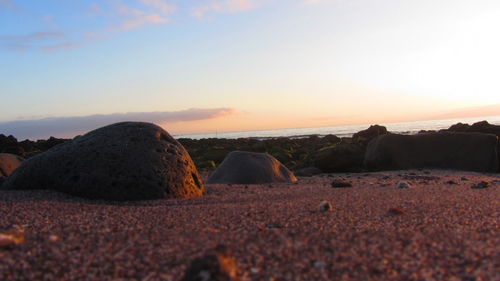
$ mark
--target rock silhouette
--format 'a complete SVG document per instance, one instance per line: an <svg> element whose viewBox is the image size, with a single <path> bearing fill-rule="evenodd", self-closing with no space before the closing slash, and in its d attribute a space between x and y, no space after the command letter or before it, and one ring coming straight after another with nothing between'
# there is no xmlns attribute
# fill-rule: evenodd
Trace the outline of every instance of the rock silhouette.
<svg viewBox="0 0 500 281"><path fill-rule="evenodd" d="M422 168L436 168L466 170L482 172L494 172L498 169L497 146L497 137L491 134L442 132L440 133L430 133L414 135L400 135L396 134L384 135L379 136L371 141L368 146L364 162L367 167L374 170L388 170Z"/></svg>

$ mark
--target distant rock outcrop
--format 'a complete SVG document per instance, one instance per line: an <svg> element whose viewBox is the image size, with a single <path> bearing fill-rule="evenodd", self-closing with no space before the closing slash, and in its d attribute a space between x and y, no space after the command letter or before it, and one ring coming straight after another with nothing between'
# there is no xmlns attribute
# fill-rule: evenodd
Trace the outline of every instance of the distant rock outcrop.
<svg viewBox="0 0 500 281"><path fill-rule="evenodd" d="M71 141L56 146L25 161L7 180L1 188L6 189L51 189L77 196L89 198L113 200L137 200L170 198L186 198L199 196L203 194L205 189L197 170L186 150L177 141L161 128L153 124L134 122L124 122L103 127L76 138Z"/></svg>
<svg viewBox="0 0 500 281"><path fill-rule="evenodd" d="M234 151L230 153L208 179L206 183L213 184L258 184L269 183L292 182L298 181L295 175L276 159L269 154L238 151Z"/></svg>
<svg viewBox="0 0 500 281"><path fill-rule="evenodd" d="M488 134L493 134L500 137L500 126L491 124L486 121L483 121L472 124L466 131L467 132L476 132Z"/></svg>
<svg viewBox="0 0 500 281"><path fill-rule="evenodd" d="M499 165L497 155L497 139L494 135L475 133L464 133L443 132L439 133L433 133L413 135L404 135L392 134L379 136L371 141L368 146L364 162L369 169L378 170L408 169L417 168L436 168L466 170L484 172L493 172L497 171Z"/></svg>
<svg viewBox="0 0 500 281"><path fill-rule="evenodd" d="M352 138L358 141L363 141L367 143L377 136L387 134L389 133L386 128L386 127L378 125L371 125L369 128L358 132L354 134Z"/></svg>

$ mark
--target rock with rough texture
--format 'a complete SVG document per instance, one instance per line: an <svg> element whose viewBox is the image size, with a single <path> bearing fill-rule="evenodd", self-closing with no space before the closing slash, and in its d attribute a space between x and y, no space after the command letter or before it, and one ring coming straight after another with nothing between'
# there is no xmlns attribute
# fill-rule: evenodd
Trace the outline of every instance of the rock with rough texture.
<svg viewBox="0 0 500 281"><path fill-rule="evenodd" d="M205 188L197 170L186 150L172 137L160 127L150 123L130 122L122 122L97 129L66 143L58 145L43 153L26 160L5 182L1 189L51 189L77 196L95 199L118 200L140 200L170 198L188 198L203 195Z"/></svg>
<svg viewBox="0 0 500 281"><path fill-rule="evenodd" d="M208 179L207 183L212 184L258 184L269 183L292 182L296 182L297 179L293 173L275 158L268 154L260 153L237 151L233 151L227 156L221 164Z"/></svg>
<svg viewBox="0 0 500 281"><path fill-rule="evenodd" d="M16 155L5 153L0 153L0 178L7 177L11 175L15 169L16 169L21 165L24 160L24 159Z"/></svg>
<svg viewBox="0 0 500 281"><path fill-rule="evenodd" d="M363 140L367 143L374 138L380 135L388 134L386 127L378 125L371 125L369 128L358 132L353 135L353 139Z"/></svg>
<svg viewBox="0 0 500 281"><path fill-rule="evenodd" d="M314 160L314 166L318 168L324 172L357 172L363 170L363 161L365 152L364 147L356 143L352 143L342 142L330 147L324 148L315 153Z"/></svg>
<svg viewBox="0 0 500 281"><path fill-rule="evenodd" d="M412 135L401 135L395 134L379 136L371 141L368 146L364 162L369 169L376 170L390 170L420 168L433 168L467 170L482 172L494 172L498 169L497 146L497 137L493 135L476 133L464 133L442 132L440 133L435 133Z"/></svg>

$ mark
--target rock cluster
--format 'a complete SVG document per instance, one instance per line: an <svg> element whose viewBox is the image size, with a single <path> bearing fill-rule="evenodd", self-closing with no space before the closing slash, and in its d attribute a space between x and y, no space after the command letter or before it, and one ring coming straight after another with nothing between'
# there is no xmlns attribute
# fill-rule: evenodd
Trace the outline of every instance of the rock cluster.
<svg viewBox="0 0 500 281"><path fill-rule="evenodd" d="M372 161L373 153L372 147L380 147L380 145L371 144L371 152L367 154L367 148L370 143L377 143L392 141L396 139L406 139L407 137L392 136L384 126L374 125L349 137L339 137L332 135L322 137L315 135L290 138L286 137L262 139L251 138L229 139L218 139L214 138L197 140L184 138L178 140L187 150L198 168L212 170L218 167L231 151L244 151L266 153L272 156L299 176L310 176L325 172L360 172L369 170L400 169L409 166L415 166L429 168L457 168L456 166L447 164L456 157L445 153L438 154L444 157L442 163L433 163L423 162L418 165L406 165L413 159L407 159L402 162L389 164ZM0 135L0 152L9 152L29 158L46 150L68 141L61 139L51 138L47 140L39 140L35 142L27 140L18 143L15 137ZM440 139L439 135L446 132L468 134L478 133L483 134L493 134L500 138L500 126L489 124L486 120L471 125L459 123L439 132L433 131L421 131L416 138L420 140ZM495 164L488 163L489 158L471 151L484 167L472 169L481 171L488 170ZM424 152L420 158L427 154L432 154L432 149L442 144L422 143L418 145ZM500 142L496 141L497 160L500 164ZM388 151L379 151L381 155L387 159L391 157ZM404 152L398 156L398 161L411 156ZM466 165L458 165L460 169L471 169ZM453 140L457 145L460 140ZM427 137L419 137L423 134Z"/></svg>

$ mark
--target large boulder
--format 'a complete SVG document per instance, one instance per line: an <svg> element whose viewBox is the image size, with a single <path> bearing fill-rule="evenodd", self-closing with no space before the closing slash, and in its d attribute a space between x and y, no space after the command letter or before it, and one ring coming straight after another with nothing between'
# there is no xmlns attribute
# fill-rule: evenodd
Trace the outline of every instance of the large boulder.
<svg viewBox="0 0 500 281"><path fill-rule="evenodd" d="M297 181L295 175L276 159L269 154L261 153L237 151L234 151L230 153L208 179L206 183L213 184L259 184L270 183L293 182Z"/></svg>
<svg viewBox="0 0 500 281"><path fill-rule="evenodd" d="M24 159L16 155L5 153L0 153L0 178L7 177L11 175L13 171L19 167L22 163Z"/></svg>
<svg viewBox="0 0 500 281"><path fill-rule="evenodd" d="M358 172L363 170L363 162L365 153L365 149L361 144L346 142L342 142L335 145L321 149L314 155L314 166L325 172Z"/></svg>
<svg viewBox="0 0 500 281"><path fill-rule="evenodd" d="M169 198L186 198L199 196L204 193L205 188L195 166L186 150L171 136L161 128L153 124L136 122L124 122L103 127L76 138L71 141L56 146L45 152L26 160L4 183L2 189L51 189L77 196L96 199L119 200L139 200Z"/></svg>
<svg viewBox="0 0 500 281"><path fill-rule="evenodd" d="M396 134L382 135L372 140L367 147L364 163L369 169L378 170L390 170L420 168L432 168L453 169L486 172L495 172L499 166L497 155L497 137L493 135L476 133L464 133L442 132L440 133L433 133L413 135L400 135Z"/></svg>

